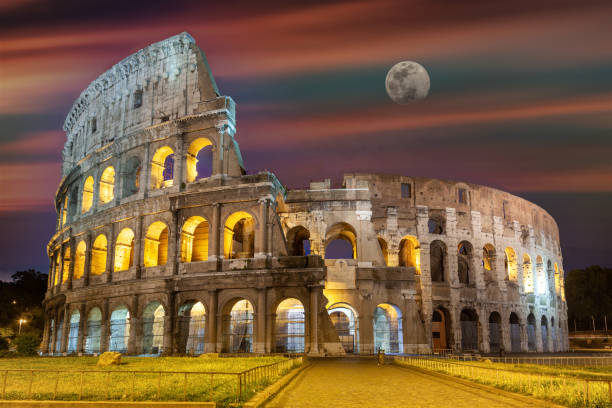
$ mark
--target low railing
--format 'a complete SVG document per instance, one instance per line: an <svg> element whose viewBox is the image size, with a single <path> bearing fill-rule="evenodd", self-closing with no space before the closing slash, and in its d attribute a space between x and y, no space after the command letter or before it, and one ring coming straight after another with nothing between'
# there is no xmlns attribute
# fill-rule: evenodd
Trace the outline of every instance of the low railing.
<svg viewBox="0 0 612 408"><path fill-rule="evenodd" d="M520 357L499 357L464 354L454 354L451 351L443 353L423 353L406 355L416 357L429 357L447 359L451 359L461 361L478 361L485 358L493 362L509 364L530 364L539 365L562 366L606 367L612 365L612 355L606 356L539 356L530 357L528 356Z"/></svg>
<svg viewBox="0 0 612 408"><path fill-rule="evenodd" d="M298 357L238 372L168 371L81 370L0 369L0 399L5 400L78 400L101 401L111 400L144 401L243 401L259 388L267 385L291 369L302 364L304 357Z"/></svg>
<svg viewBox="0 0 612 408"><path fill-rule="evenodd" d="M558 403L575 406L612 407L612 379L582 378L573 376L538 373L505 369L498 366L485 366L463 363L449 359L441 359L425 357L408 356L395 358L395 363L401 366L412 366L427 370L439 372L450 375L493 386L510 391L531 395L537 398L551 400Z"/></svg>

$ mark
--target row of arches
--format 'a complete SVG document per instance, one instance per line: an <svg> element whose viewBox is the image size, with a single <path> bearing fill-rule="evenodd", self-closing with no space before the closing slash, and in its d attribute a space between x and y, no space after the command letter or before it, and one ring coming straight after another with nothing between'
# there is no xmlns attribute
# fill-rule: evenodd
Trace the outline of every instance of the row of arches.
<svg viewBox="0 0 612 408"><path fill-rule="evenodd" d="M168 321L165 308L159 301L153 301L146 305L140 319L133 319L127 305L119 305L111 311L105 331L102 310L97 305L90 309L82 323L80 311L75 310L70 314L65 351L69 353L83 352L88 354L99 353L107 350L128 354L130 347L130 337L135 336L139 354L148 355L160 355L165 351L164 338ZM222 335L223 351L230 353L253 353L254 327L255 323L253 306L249 300L238 298L227 305L222 317ZM301 353L305 351L305 309L300 300L293 298L286 298L277 305L274 324L274 351L284 353ZM207 337L207 310L201 301L189 301L179 307L177 319L177 349L180 354L195 355L204 353L206 341L215 342ZM56 324L55 319L50 319L50 353L58 353L62 351L62 341L64 318L61 314ZM79 347L80 336L82 345Z"/></svg>
<svg viewBox="0 0 612 408"><path fill-rule="evenodd" d="M254 217L246 211L237 211L227 217L224 227L224 256L228 259L254 257L255 224ZM204 217L198 216L192 216L184 222L180 232L180 261L185 263L203 261L208 260L209 246L210 225ZM153 267L167 264L168 259L169 237L169 227L162 221L155 221L146 227L143 252L143 267ZM112 262L112 271L119 272L127 270L134 265L135 232L129 228L123 228L117 235L115 239L114 258ZM107 271L108 241L106 235L102 233L93 240L89 272L91 276L101 275ZM55 259L52 273L54 286L69 280L70 254L70 246L66 245L54 254ZM80 279L85 274L87 243L83 239L76 244L74 259L74 270L73 279Z"/></svg>

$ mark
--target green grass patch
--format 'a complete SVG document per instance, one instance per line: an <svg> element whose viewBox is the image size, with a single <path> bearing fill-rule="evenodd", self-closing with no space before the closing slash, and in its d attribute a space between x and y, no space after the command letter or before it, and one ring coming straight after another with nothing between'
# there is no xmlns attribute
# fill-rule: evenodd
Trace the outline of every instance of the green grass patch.
<svg viewBox="0 0 612 408"><path fill-rule="evenodd" d="M85 400L184 401L214 401L222 408L232 403L246 401L257 391L272 383L289 370L288 366L273 372L269 370L258 376L242 377L242 396L238 397L239 380L237 375L230 373L239 373L249 369L289 360L279 356L264 357L221 358L167 357L152 358L140 357L124 357L120 366L97 367L97 357L45 357L0 359L0 398L11 399L64 400ZM9 371L4 388L4 378L6 370L24 370L22 371ZM207 374L220 371L228 374ZM189 372L186 374L173 372Z"/></svg>

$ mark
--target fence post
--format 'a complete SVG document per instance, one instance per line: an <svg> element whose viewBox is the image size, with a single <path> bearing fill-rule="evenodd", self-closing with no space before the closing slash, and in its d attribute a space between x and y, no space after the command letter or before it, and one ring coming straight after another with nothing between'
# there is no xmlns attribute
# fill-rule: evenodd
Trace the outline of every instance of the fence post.
<svg viewBox="0 0 612 408"><path fill-rule="evenodd" d="M5 370L3 384L2 399L7 399L5 398L6 394L6 387L8 374L8 370Z"/></svg>

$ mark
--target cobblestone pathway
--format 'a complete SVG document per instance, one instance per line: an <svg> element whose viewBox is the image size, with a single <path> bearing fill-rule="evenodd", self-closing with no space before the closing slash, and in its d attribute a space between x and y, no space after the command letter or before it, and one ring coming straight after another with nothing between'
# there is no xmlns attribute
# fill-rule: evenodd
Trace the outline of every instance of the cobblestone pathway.
<svg viewBox="0 0 612 408"><path fill-rule="evenodd" d="M266 408L307 408L327 407L336 408L369 407L391 408L400 407L437 407L470 408L485 407L490 408L523 407L533 406L497 394L459 384L451 380L444 380L388 364L378 368L375 359L356 358L312 360L313 365L304 371L272 400L267 404Z"/></svg>

